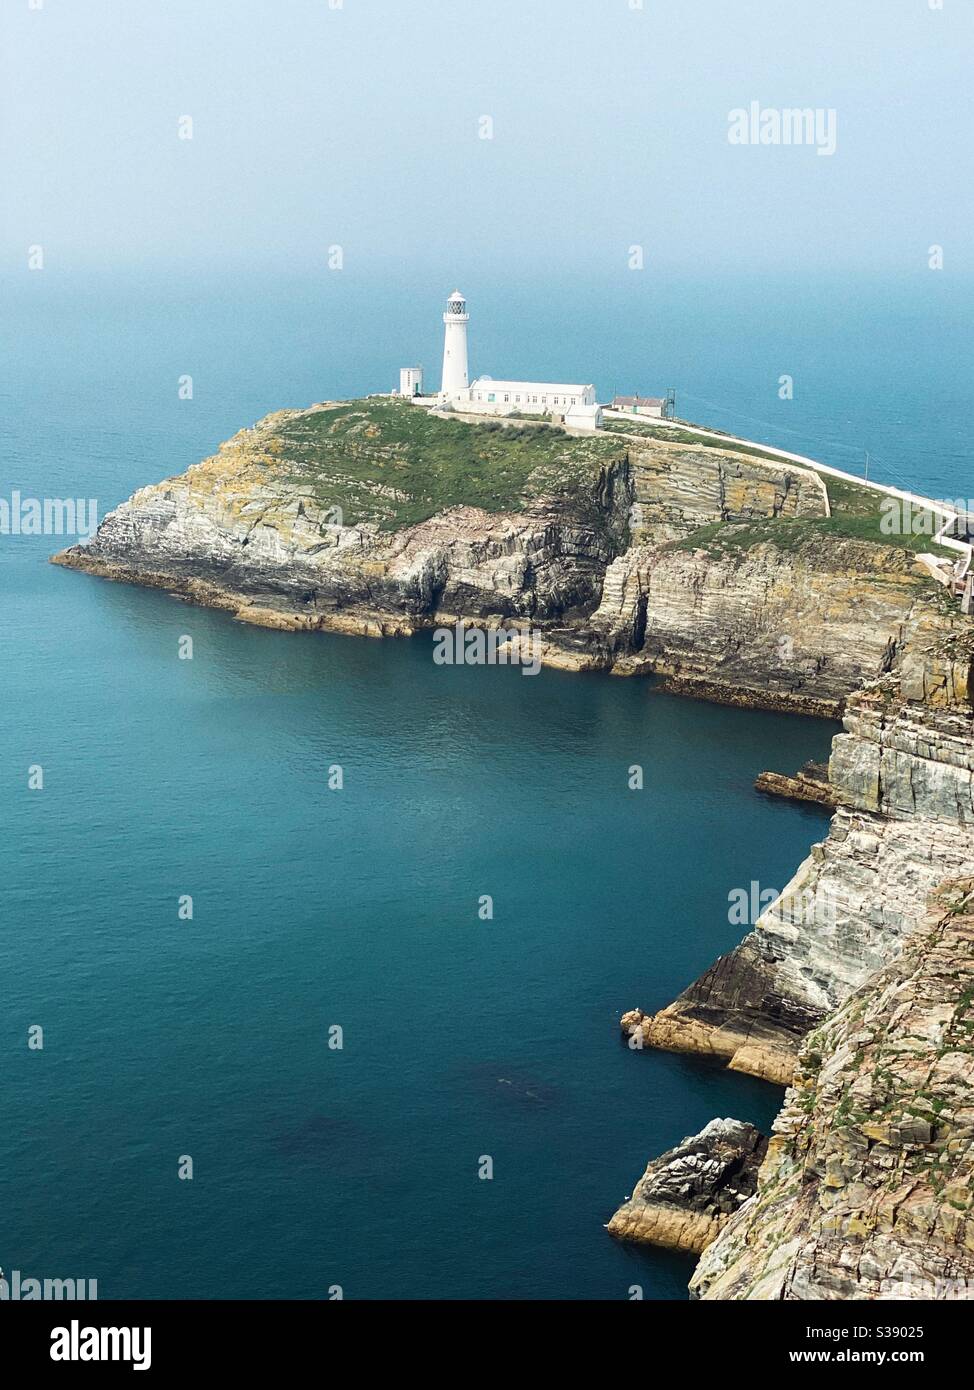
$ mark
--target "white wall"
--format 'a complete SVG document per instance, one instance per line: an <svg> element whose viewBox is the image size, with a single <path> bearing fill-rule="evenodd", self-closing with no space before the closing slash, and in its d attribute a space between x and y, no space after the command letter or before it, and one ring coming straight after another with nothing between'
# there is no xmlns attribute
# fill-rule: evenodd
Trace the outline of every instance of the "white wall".
<svg viewBox="0 0 974 1390"><path fill-rule="evenodd" d="M643 406L636 407L628 406L623 407L612 407L618 414L642 416L643 417L662 418L662 406L647 407Z"/></svg>
<svg viewBox="0 0 974 1390"><path fill-rule="evenodd" d="M554 383L498 382L477 380L456 404L458 408L470 413L504 415L515 413L538 415L568 412L574 405L595 405L597 396L593 387L571 390L565 386Z"/></svg>

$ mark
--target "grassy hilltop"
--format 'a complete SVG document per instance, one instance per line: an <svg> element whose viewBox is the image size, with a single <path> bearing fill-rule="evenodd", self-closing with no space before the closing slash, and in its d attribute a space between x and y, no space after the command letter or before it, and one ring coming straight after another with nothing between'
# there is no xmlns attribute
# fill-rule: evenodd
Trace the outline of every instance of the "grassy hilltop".
<svg viewBox="0 0 974 1390"><path fill-rule="evenodd" d="M624 458L625 442L614 438L570 438L564 431L535 425L505 425L490 421L474 424L431 416L426 410L401 401L375 398L290 414L277 422L266 446L285 481L308 489L320 507L341 506L347 525L371 520L390 530L416 524L449 507L468 504L490 512L519 511L540 496L570 496L576 500L590 494L605 464Z"/></svg>
<svg viewBox="0 0 974 1390"><path fill-rule="evenodd" d="M440 417L395 398L373 397L276 413L222 447L220 462L237 455L260 474L270 490L306 500L325 512L338 507L346 525L373 522L388 532L416 524L449 508L464 504L493 513L524 511L540 498L568 503L577 517L597 528L605 527L606 517L596 504L599 482L607 467L658 453L681 457L687 470L720 455L730 469L781 466L781 458L730 439L710 439L678 429L640 430L634 425L634 438L616 422L598 435L579 437L541 423L491 420L475 422ZM833 513L830 517L789 516L713 521L668 544L720 554L745 551L770 540L786 551L839 538L863 541L906 552L937 551L930 526L915 534L892 536L881 530L880 494L855 482L823 475Z"/></svg>

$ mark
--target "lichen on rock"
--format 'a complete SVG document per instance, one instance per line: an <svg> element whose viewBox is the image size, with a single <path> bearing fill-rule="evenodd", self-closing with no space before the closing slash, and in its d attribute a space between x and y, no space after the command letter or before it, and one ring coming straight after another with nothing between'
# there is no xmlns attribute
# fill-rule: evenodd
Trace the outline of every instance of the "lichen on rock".
<svg viewBox="0 0 974 1390"><path fill-rule="evenodd" d="M690 1285L695 1297L714 1299L974 1299L974 878L942 886L900 954L851 994L833 1016L805 1040L791 1089L775 1125L755 1196L730 1219L703 1256Z"/></svg>

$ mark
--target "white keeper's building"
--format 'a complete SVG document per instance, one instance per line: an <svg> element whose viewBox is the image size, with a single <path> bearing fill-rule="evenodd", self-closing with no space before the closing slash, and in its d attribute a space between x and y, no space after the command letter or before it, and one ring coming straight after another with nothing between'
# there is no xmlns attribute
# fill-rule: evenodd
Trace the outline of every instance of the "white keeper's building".
<svg viewBox="0 0 974 1390"><path fill-rule="evenodd" d="M465 298L458 290L450 296L443 316L445 332L443 368L440 391L436 397L418 397L415 378L402 374L400 392L427 406L469 414L496 416L532 416L563 420L567 427L588 432L602 428L603 419L594 385L502 380L481 376L470 383L468 375L467 330L469 319Z"/></svg>

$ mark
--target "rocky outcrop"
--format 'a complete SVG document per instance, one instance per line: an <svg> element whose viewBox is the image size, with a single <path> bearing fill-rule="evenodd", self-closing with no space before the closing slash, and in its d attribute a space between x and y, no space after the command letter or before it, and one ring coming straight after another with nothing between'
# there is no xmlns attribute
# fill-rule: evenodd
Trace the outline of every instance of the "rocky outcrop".
<svg viewBox="0 0 974 1390"><path fill-rule="evenodd" d="M627 437L627 448L634 504L631 524L635 542L678 540L713 522L821 517L828 514L827 490L814 472L783 462L771 462L728 449L669 444L656 440Z"/></svg>
<svg viewBox="0 0 974 1390"><path fill-rule="evenodd" d="M54 556L56 563L113 579L152 585L265 626L388 636L446 624L529 628L545 664L647 676L680 693L732 703L845 716L828 771L837 810L827 835L740 946L656 1015L632 1010L622 1027L638 1044L706 1054L782 1084L798 1078L752 1199L729 1134L699 1136L651 1167L614 1222L618 1234L707 1252L697 1285L704 1297L834 1296L821 1290L883 1290L903 1268L948 1280L967 1268L954 1247L971 1248L970 1228L954 1174L969 1177L966 1038L970 995L952 996L948 955L971 944L942 917L927 965L913 953L925 895L944 878L974 876L972 622L959 617L906 550L867 539L872 505L843 483L849 517L839 524L815 473L736 450L616 436L576 439L556 430L438 420L403 402L324 404L270 416L179 477L142 489L106 517L92 542ZM844 1032L864 982L902 952L908 971L886 977L877 996L907 1030L884 1039L880 1005L861 1034ZM841 1021L816 1050L802 1040L832 1015ZM926 1081L917 1068L933 1043L937 1053ZM910 1109L919 1083L930 1096L927 1110ZM917 1156L932 1146L936 1165L927 1173ZM756 1211L780 1237L770 1249ZM796 1099L822 1106L820 1126Z"/></svg>
<svg viewBox="0 0 974 1390"><path fill-rule="evenodd" d="M534 468L522 464L523 489L518 509L491 512L469 505L451 505L413 524L395 525L396 517L423 509L425 502L382 478L413 467L408 477L423 476L398 436L414 423L409 405L368 407L355 410L324 406L305 412L280 412L230 440L218 454L175 478L139 491L105 518L90 546L76 546L55 557L56 562L106 577L165 588L190 600L229 610L246 621L299 630L334 630L372 635L402 635L461 616L474 623L559 625L565 614L584 611L598 600L606 567L625 541L629 505L624 448L610 441L575 441L550 437ZM438 424L421 420L435 444Z"/></svg>
<svg viewBox="0 0 974 1390"><path fill-rule="evenodd" d="M161 587L196 602L228 610L244 621L293 630L330 630L374 636L409 635L422 628L463 618L470 622L555 625L566 611L581 608L594 597L612 551L606 536L539 509L526 516L489 516L470 508L457 508L402 532L387 533L375 528L339 528L325 538L261 526L256 532L219 527L203 509L183 509L173 498L141 493L107 517L91 547L77 547L55 558L59 563L108 578Z"/></svg>
<svg viewBox="0 0 974 1390"><path fill-rule="evenodd" d="M974 627L953 608L930 600L911 611L892 669L850 697L829 765L827 782L837 806L829 832L738 949L722 958L671 1005L653 1015L634 1009L622 1017L623 1030L635 1044L723 1057L730 1066L790 1087L751 1196L707 1244L691 1286L692 1295L708 1299L953 1299L974 1297L974 711L971 704Z"/></svg>
<svg viewBox="0 0 974 1390"><path fill-rule="evenodd" d="M974 873L974 711L968 701L948 702L969 689L969 624L957 617L938 631L937 646L907 672L910 691L927 690L927 700L904 699L900 682L889 676L849 699L842 733L834 741L828 779L839 804L826 839L813 849L777 901L759 917L753 930L736 950L722 958L666 1008L653 1015L637 1010L625 1015L622 1028L644 1045L721 1057L732 1067L782 1084L791 1080L801 1039L901 948L919 922L927 895L943 880ZM922 622L928 642L932 636L927 614Z"/></svg>
<svg viewBox="0 0 974 1390"><path fill-rule="evenodd" d="M707 548L690 543L665 549L635 545L612 563L592 623L614 655L614 668L618 674L652 674L668 690L726 703L754 705L837 718L847 695L865 681L897 665L923 584L911 562L896 548L843 538L811 538L792 547L768 538L753 543L753 533L730 526L722 529Z"/></svg>
<svg viewBox="0 0 974 1390"><path fill-rule="evenodd" d="M705 1299L974 1299L974 879L943 887L898 955L852 992L834 1015L807 1038L759 1175L757 1193L728 1221L703 1256L691 1283L692 1294Z"/></svg>
<svg viewBox="0 0 974 1390"><path fill-rule="evenodd" d="M714 1240L728 1220L756 1191L757 1174L767 1148L767 1139L752 1126L733 1119L714 1119L697 1135L683 1139L679 1145L651 1162L632 1193L611 1218L607 1230L616 1238L647 1243L670 1249L700 1253Z"/></svg>
<svg viewBox="0 0 974 1390"><path fill-rule="evenodd" d="M755 789L764 794L817 804L834 809L836 805L835 794L829 781L827 764L808 762L793 776L767 771L760 773L755 782Z"/></svg>
<svg viewBox="0 0 974 1390"><path fill-rule="evenodd" d="M829 509L824 484L812 471L735 451L614 435L577 440L543 428L523 431L437 419L403 402L373 400L278 412L232 438L211 458L158 485L143 488L105 517L93 541L55 556L56 563L113 579L155 586L254 623L289 629L400 636L458 620L487 627L530 625L545 665L655 675L672 688L711 699L836 715L849 689L902 659L904 629L925 584L904 550L830 536L792 545L754 537L753 526L818 524ZM701 527L720 533L698 544Z"/></svg>

